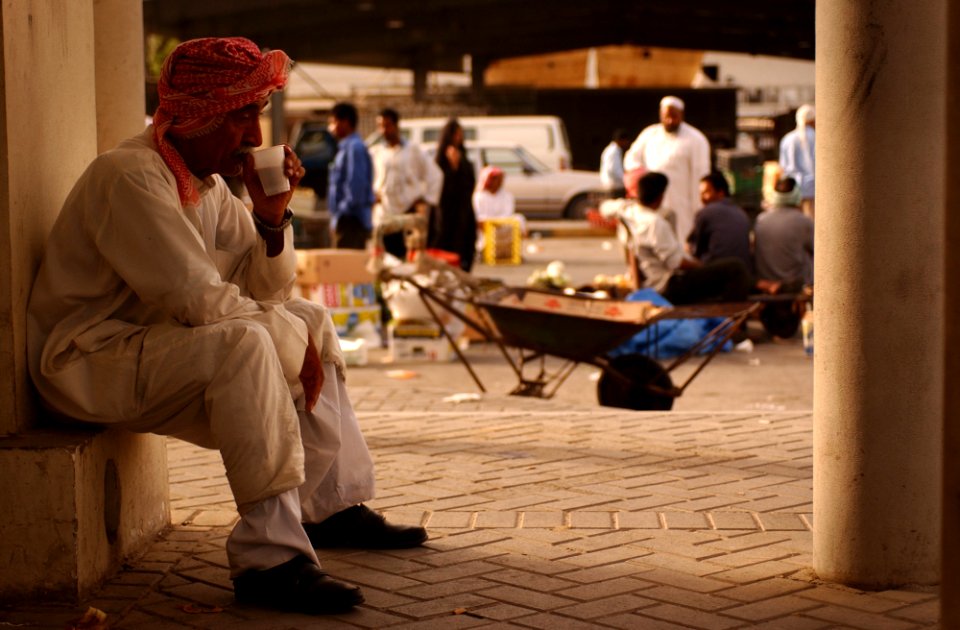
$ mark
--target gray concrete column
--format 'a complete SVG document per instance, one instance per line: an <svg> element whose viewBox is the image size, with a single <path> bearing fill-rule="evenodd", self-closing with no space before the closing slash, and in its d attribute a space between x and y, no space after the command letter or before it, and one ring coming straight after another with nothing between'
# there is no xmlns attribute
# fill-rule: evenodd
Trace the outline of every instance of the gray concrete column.
<svg viewBox="0 0 960 630"><path fill-rule="evenodd" d="M946 0L916 3L866 0L817 3L817 78L816 356L814 362L814 570L824 579L873 588L912 583L935 583L939 580L941 457L943 374L943 256L946 54Z"/></svg>
<svg viewBox="0 0 960 630"><path fill-rule="evenodd" d="M960 188L956 184L960 179L960 3L951 1L948 5L948 30L946 134L947 149L944 186L946 195L945 242L954 246L945 248L945 318L944 382L952 384L960 381L960 333L960 247L955 246L960 242ZM960 387L944 387L944 451L942 543L941 622L943 628L960 628L960 541L956 535L960 530Z"/></svg>
<svg viewBox="0 0 960 630"><path fill-rule="evenodd" d="M113 147L122 140L141 131L145 125L145 75L143 54L144 44L142 5L141 0L94 0L94 43L96 86L97 130L98 152L102 152Z"/></svg>

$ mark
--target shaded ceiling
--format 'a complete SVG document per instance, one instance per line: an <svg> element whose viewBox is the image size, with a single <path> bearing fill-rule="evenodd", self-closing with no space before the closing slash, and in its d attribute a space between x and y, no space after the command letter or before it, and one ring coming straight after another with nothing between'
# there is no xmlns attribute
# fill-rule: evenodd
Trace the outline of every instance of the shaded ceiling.
<svg viewBox="0 0 960 630"><path fill-rule="evenodd" d="M500 58L600 46L621 44L735 52L814 59L814 0L339 0L143 0L146 32L172 35L182 39L207 36L245 35L264 48L283 48L294 60L382 67L462 71L464 55L470 54L478 67Z"/></svg>

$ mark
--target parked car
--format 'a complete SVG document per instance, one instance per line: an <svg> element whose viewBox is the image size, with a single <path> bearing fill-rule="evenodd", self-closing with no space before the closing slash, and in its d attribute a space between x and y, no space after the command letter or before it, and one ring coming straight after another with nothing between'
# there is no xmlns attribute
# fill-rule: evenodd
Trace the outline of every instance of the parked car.
<svg viewBox="0 0 960 630"><path fill-rule="evenodd" d="M567 132L562 120L556 116L533 115L529 116L471 116L457 117L464 132L464 139L468 142L500 142L520 145L549 167L562 170L571 167L571 153ZM441 117L427 118L400 118L400 134L404 139L423 146L438 142L441 131L449 119ZM365 140L370 147L382 139L376 131Z"/></svg>
<svg viewBox="0 0 960 630"><path fill-rule="evenodd" d="M524 148L516 144L500 143L466 142L468 156L478 173L484 166L495 165L505 172L504 188L513 194L516 204L516 211L532 218L559 218L584 219L588 209L596 207L604 194L598 172L573 170L555 170L545 165ZM422 148L433 158L437 145L427 145Z"/></svg>
<svg viewBox="0 0 960 630"><path fill-rule="evenodd" d="M293 148L301 161L306 173L299 185L313 189L318 199L325 199L327 195L329 166L336 156L337 150L337 141L327 129L326 123L318 121L306 121L300 127Z"/></svg>

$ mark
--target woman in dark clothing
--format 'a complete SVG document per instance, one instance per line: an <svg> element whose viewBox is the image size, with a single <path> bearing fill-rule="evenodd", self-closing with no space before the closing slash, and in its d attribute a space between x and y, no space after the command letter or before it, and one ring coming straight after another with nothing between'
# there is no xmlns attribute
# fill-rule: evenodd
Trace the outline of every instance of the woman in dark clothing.
<svg viewBox="0 0 960 630"><path fill-rule="evenodd" d="M442 131L436 155L436 161L443 173L444 177L439 206L439 226L433 246L439 249L457 253L460 258L460 268L469 272L474 262L476 235L476 220L472 202L472 195L475 185L475 174L473 165L467 158L463 144L463 130L457 119L450 119L444 127Z"/></svg>

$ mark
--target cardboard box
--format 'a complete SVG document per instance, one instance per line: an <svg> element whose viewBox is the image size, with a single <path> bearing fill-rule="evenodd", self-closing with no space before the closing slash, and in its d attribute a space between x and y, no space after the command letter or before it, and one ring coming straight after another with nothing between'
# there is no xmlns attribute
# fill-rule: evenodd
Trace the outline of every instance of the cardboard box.
<svg viewBox="0 0 960 630"><path fill-rule="evenodd" d="M378 333L382 330L381 307L377 306L350 308L328 308L338 336L343 337L351 336L358 325L364 322L370 322Z"/></svg>
<svg viewBox="0 0 960 630"><path fill-rule="evenodd" d="M303 284L298 285L301 297L331 308L356 307L372 306L377 304L375 285L371 283L337 283Z"/></svg>
<svg viewBox="0 0 960 630"><path fill-rule="evenodd" d="M369 257L366 251L358 250L328 249L297 250L297 283L302 284L349 284L372 283L376 280L374 276L367 268Z"/></svg>

